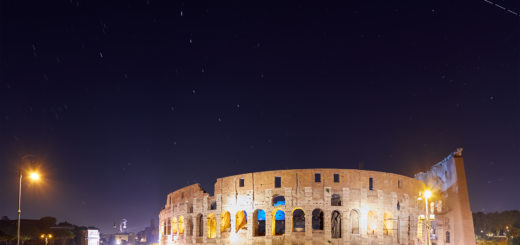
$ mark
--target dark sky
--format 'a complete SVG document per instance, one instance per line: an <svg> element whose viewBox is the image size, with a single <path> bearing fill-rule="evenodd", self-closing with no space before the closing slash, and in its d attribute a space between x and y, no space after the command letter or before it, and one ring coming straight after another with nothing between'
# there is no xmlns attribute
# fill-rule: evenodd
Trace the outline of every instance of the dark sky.
<svg viewBox="0 0 520 245"><path fill-rule="evenodd" d="M23 155L30 154L39 159L45 174L45 184L23 186L23 218L38 218L48 215L77 224L97 226L109 233L113 223L125 217L132 232L143 229L152 218L156 219L168 192L199 181L210 194L216 178L245 172L293 168L359 168L398 173L410 176L441 160L458 147L463 147L472 209L478 211L520 209L520 195L517 189L520 166L520 112L519 7L516 1L494 0L501 8L485 1L378 1L356 0L339 3L292 1L162 1L8 1L1 1L0 87L0 214L16 218L16 167Z"/></svg>

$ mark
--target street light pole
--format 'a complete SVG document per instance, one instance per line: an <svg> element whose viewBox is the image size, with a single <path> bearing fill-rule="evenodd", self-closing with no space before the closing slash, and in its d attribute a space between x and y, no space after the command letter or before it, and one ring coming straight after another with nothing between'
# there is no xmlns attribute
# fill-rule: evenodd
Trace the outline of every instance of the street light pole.
<svg viewBox="0 0 520 245"><path fill-rule="evenodd" d="M428 204L428 199L427 195L425 195L425 199L426 213L426 233L427 245L430 245L430 233L429 235L430 227L429 211Z"/></svg>
<svg viewBox="0 0 520 245"><path fill-rule="evenodd" d="M23 170L19 169L19 187L18 204L18 214L17 231L17 245L20 245L20 232L21 214L21 199L22 181L22 171Z"/></svg>
<svg viewBox="0 0 520 245"><path fill-rule="evenodd" d="M22 163L20 163L18 168L19 170L19 179L18 206L18 212L17 233L17 245L20 245L20 241L21 217L21 202L22 182L23 176ZM33 181L37 181L40 179L40 175L37 170L34 170L29 173L29 179ZM31 155L27 155L23 157L22 156L22 160L27 157Z"/></svg>

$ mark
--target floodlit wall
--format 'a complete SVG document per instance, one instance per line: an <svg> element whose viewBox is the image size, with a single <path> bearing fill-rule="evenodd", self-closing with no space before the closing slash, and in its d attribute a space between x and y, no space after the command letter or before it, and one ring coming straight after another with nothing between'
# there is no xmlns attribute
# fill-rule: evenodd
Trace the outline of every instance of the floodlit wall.
<svg viewBox="0 0 520 245"><path fill-rule="evenodd" d="M438 214L438 219L433 223L436 233L434 238L445 243L448 241L452 244L476 244L472 214L470 207L469 196L462 153L463 148L459 148L442 161L434 165L428 172L416 174L415 178L421 180L438 194L433 206L429 208L434 212Z"/></svg>
<svg viewBox="0 0 520 245"><path fill-rule="evenodd" d="M426 226L420 218L426 211L424 201L418 201L418 194L426 189L424 181L396 174L372 171L339 169L295 169L250 173L218 178L214 186L214 197L204 192L198 184L185 187L170 193L167 197L165 208L160 212L160 245L181 244L356 244L426 244ZM439 240L437 234L432 234L432 242L439 245L445 244L470 244L457 242L457 233L454 229L451 243ZM180 218L183 220L183 230L171 227L174 220L178 226ZM449 213L445 207L439 214L440 220ZM444 225L436 220L435 227L442 230ZM457 226L458 222L455 217L450 224ZM440 204L434 203L435 208Z"/></svg>

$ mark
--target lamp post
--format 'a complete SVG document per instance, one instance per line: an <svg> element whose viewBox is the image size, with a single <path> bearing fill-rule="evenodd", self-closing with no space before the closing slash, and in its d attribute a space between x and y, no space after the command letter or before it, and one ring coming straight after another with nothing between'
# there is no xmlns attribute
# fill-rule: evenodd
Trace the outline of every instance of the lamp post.
<svg viewBox="0 0 520 245"><path fill-rule="evenodd" d="M23 172L21 168L19 168L19 182L18 209L18 213L17 232L17 245L20 245L20 234L21 214L21 198L22 184ZM30 179L33 181L38 181L40 178L40 174L37 172L31 172L29 175Z"/></svg>
<svg viewBox="0 0 520 245"><path fill-rule="evenodd" d="M430 217L429 210L429 206L428 199L432 196L432 192L429 190L425 190L422 196L423 197L424 197L425 202L425 206L426 214L424 218L424 219L426 222L426 239L427 245L431 245L430 242L430 220L433 220L434 218L433 213ZM419 196L418 200L421 200L421 194L419 194Z"/></svg>
<svg viewBox="0 0 520 245"><path fill-rule="evenodd" d="M42 234L40 237L45 240L45 245L48 245L48 240L53 238L53 235L51 234Z"/></svg>

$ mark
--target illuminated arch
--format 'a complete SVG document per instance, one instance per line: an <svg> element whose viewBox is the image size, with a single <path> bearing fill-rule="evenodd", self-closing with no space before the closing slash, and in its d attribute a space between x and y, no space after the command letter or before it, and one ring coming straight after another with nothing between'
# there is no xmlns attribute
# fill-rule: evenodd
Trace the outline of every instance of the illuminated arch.
<svg viewBox="0 0 520 245"><path fill-rule="evenodd" d="M220 229L221 233L225 232L229 232L231 228L230 218L230 214L228 211L224 211L221 213L220 220Z"/></svg>
<svg viewBox="0 0 520 245"><path fill-rule="evenodd" d="M312 212L312 227L313 231L316 230L324 230L324 214L322 210L320 209L314 209Z"/></svg>
<svg viewBox="0 0 520 245"><path fill-rule="evenodd" d="M305 231L305 213L302 208L294 208L292 214L292 231L294 232L298 232Z"/></svg>
<svg viewBox="0 0 520 245"><path fill-rule="evenodd" d="M359 234L360 221L359 217L359 211L355 210L351 210L350 214L351 230L351 234Z"/></svg>
<svg viewBox="0 0 520 245"><path fill-rule="evenodd" d="M247 213L243 210L236 212L235 227L237 232L241 229L247 229Z"/></svg>
<svg viewBox="0 0 520 245"><path fill-rule="evenodd" d="M368 212L367 221L367 234L371 235L375 235L376 234L377 224L377 215L375 211L370 211Z"/></svg>
<svg viewBox="0 0 520 245"><path fill-rule="evenodd" d="M178 220L178 233L180 234L184 234L185 226L184 221L184 217L182 216L180 216Z"/></svg>
<svg viewBox="0 0 520 245"><path fill-rule="evenodd" d="M265 236L266 230L265 232L266 227L265 222L266 222L265 211L261 209L257 209L259 210L255 210L253 214L253 235L256 236Z"/></svg>
<svg viewBox="0 0 520 245"><path fill-rule="evenodd" d="M207 219L207 238L216 238L216 218L215 214L211 213L212 214L208 214Z"/></svg>
<svg viewBox="0 0 520 245"><path fill-rule="evenodd" d="M274 195L272 199L272 205L276 207L277 206L284 206L285 204L285 197L282 195Z"/></svg>
<svg viewBox="0 0 520 245"><path fill-rule="evenodd" d="M417 238L422 239L423 239L423 222L424 218L420 216L418 217L417 230Z"/></svg>
<svg viewBox="0 0 520 245"><path fill-rule="evenodd" d="M173 217L171 222L172 226L172 234L175 235L177 234L177 221L176 217Z"/></svg>
<svg viewBox="0 0 520 245"><path fill-rule="evenodd" d="M392 213L387 211L387 212L384 213L384 218L383 231L384 235L392 235L393 233L393 220Z"/></svg>
<svg viewBox="0 0 520 245"><path fill-rule="evenodd" d="M281 235L285 234L285 212L282 210L278 208L272 211L272 235Z"/></svg>

